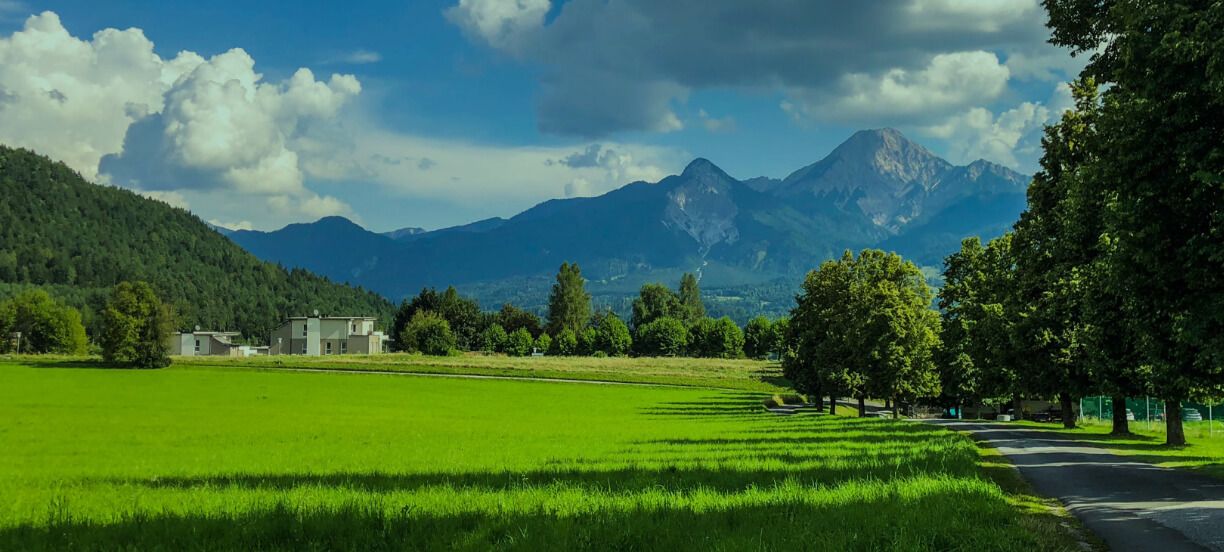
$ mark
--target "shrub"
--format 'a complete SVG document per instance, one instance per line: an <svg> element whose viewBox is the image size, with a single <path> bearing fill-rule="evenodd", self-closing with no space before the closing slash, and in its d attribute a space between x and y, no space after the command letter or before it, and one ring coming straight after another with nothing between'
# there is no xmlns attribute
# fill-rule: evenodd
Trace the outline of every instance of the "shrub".
<svg viewBox="0 0 1224 552"><path fill-rule="evenodd" d="M750 319L744 331L744 352L747 357L756 359L765 358L774 350L775 338L773 323L766 317L762 315Z"/></svg>
<svg viewBox="0 0 1224 552"><path fill-rule="evenodd" d="M496 323L491 325L482 332L480 338L480 345L482 350L488 352L505 352L508 337L507 333L501 325Z"/></svg>
<svg viewBox="0 0 1224 552"><path fill-rule="evenodd" d="M596 352L597 348L597 333L595 329L591 327L587 327L582 329L577 335L577 354L582 355L590 355Z"/></svg>
<svg viewBox="0 0 1224 552"><path fill-rule="evenodd" d="M115 287L102 316L103 331L101 341L104 360L110 363L141 368L161 368L170 365L167 342L172 324L172 316L168 308L162 303L149 284L142 282L122 282Z"/></svg>
<svg viewBox="0 0 1224 552"><path fill-rule="evenodd" d="M743 353L744 334L736 324L728 317L714 319L706 317L700 320L690 328L689 343L689 352L694 356L713 358L737 358Z"/></svg>
<svg viewBox="0 0 1224 552"><path fill-rule="evenodd" d="M526 327L520 328L509 334L504 352L511 356L526 356L530 354L535 345L535 341L530 331Z"/></svg>
<svg viewBox="0 0 1224 552"><path fill-rule="evenodd" d="M572 356L578 353L578 341L577 334L571 329L567 328L562 330L552 342L552 347L548 350L549 354L557 356Z"/></svg>
<svg viewBox="0 0 1224 552"><path fill-rule="evenodd" d="M456 337L447 321L439 315L430 311L417 311L404 329L399 338L404 349L410 352L418 352L428 355L442 356L449 355L456 347Z"/></svg>
<svg viewBox="0 0 1224 552"><path fill-rule="evenodd" d="M638 354L645 356L676 356L684 354L688 340L688 333L682 322L674 318L663 317L639 327L636 341Z"/></svg>
<svg viewBox="0 0 1224 552"><path fill-rule="evenodd" d="M597 317L593 327L595 334L593 348L598 351L602 351L611 356L622 356L628 354L632 345L632 338L628 328L622 320L611 311Z"/></svg>
<svg viewBox="0 0 1224 552"><path fill-rule="evenodd" d="M543 333L537 339L535 344L535 348L542 353L546 353L550 351L552 347L553 340L547 333Z"/></svg>

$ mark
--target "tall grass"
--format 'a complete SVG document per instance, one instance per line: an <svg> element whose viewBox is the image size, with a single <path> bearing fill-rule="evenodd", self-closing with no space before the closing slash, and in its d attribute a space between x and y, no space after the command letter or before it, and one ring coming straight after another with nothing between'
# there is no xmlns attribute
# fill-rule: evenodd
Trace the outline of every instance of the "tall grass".
<svg viewBox="0 0 1224 552"><path fill-rule="evenodd" d="M976 447L963 436L920 424L816 415L775 416L762 410L760 393L679 388L600 386L518 381L371 377L365 375L178 368L155 372L0 365L0 549L426 549L515 550L628 549L731 550L759 549L994 550L1072 546L1037 529L1038 512L1017 512L1009 495L980 474Z"/></svg>
<svg viewBox="0 0 1224 552"><path fill-rule="evenodd" d="M182 357L174 360L181 365L226 367L361 370L441 374L455 374L557 379L575 379L600 381L709 387L774 393L788 390L790 384L782 377L779 363L745 359L644 358L616 357L509 357L502 355L467 354L441 357L399 353L386 355L309 357L293 355L236 359L213 357Z"/></svg>

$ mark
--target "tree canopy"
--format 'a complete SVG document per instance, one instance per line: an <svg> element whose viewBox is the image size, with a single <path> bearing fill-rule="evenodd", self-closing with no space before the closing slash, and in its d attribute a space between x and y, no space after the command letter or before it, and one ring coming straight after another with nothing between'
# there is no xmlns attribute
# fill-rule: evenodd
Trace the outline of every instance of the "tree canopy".
<svg viewBox="0 0 1224 552"><path fill-rule="evenodd" d="M939 316L931 307L933 296L919 268L899 256L876 250L865 250L856 257L847 251L841 259L826 262L808 275L791 316L788 351L784 358L784 371L809 393L912 400L938 393L939 387L934 356L939 345Z"/></svg>
<svg viewBox="0 0 1224 552"><path fill-rule="evenodd" d="M144 282L121 282L114 289L102 316L103 329L101 343L104 360L109 363L140 368L163 368L170 364L167 343L173 323L173 316L168 306L163 304L150 285Z"/></svg>
<svg viewBox="0 0 1224 552"><path fill-rule="evenodd" d="M39 354L46 353L71 354L85 354L87 345L86 334L79 311L54 300L46 291L34 289L22 292L8 300L0 301L0 353L14 352ZM19 332L20 338L9 339ZM13 351L19 345L21 350Z"/></svg>

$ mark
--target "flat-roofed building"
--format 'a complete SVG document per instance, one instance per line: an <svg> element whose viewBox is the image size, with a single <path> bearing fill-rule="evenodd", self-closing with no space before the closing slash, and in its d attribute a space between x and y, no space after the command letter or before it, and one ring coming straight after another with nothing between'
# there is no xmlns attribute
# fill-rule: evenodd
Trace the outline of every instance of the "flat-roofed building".
<svg viewBox="0 0 1224 552"><path fill-rule="evenodd" d="M267 354L267 347L254 347L233 343L233 338L240 337L239 332L201 331L197 330L192 332L175 332L170 336L168 344L169 354L173 356L222 356L241 357Z"/></svg>
<svg viewBox="0 0 1224 552"><path fill-rule="evenodd" d="M385 352L389 340L383 332L375 330L376 317L356 317L310 316L310 317L290 317L282 325L272 332L269 349L271 355L291 354L317 356L322 355L353 354L376 354Z"/></svg>

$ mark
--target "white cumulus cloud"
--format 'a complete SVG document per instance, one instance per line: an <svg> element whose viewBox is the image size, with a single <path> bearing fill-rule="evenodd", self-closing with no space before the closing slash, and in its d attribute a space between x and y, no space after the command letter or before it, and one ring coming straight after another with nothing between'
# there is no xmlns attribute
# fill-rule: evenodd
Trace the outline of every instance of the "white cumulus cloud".
<svg viewBox="0 0 1224 552"><path fill-rule="evenodd" d="M361 92L361 84L350 75L334 75L319 81L309 69L300 69L284 82L267 82L255 70L255 61L240 48L207 59L189 50L165 59L154 52L154 46L141 29L103 29L87 39L72 36L55 13L47 11L27 18L20 30L0 39L0 143L30 148L66 163L90 179L127 187L184 209L206 190L225 190L236 203L245 195L261 196L270 210L297 210L297 215L349 213L350 209L337 199L313 193L303 183L314 167L331 168L325 155L309 163L301 159L303 150L314 154L336 150L332 129L342 108Z"/></svg>
<svg viewBox="0 0 1224 552"><path fill-rule="evenodd" d="M1069 87L1064 84L1058 87L1054 95L1046 102L1024 102L997 115L985 108L975 107L935 125L928 126L921 131L928 136L945 140L949 146L948 156L953 162L965 163L980 159L985 159L1018 170L1031 173L1036 169L1036 161L1040 154L1040 141L1045 125L1055 122L1064 111L1073 107Z"/></svg>
<svg viewBox="0 0 1224 552"><path fill-rule="evenodd" d="M792 99L783 105L794 116L824 121L841 121L897 124L939 116L948 112L992 100L1006 90L1010 72L992 52L976 51L935 55L925 68L916 71L894 68L879 75L853 74L844 76L838 86L830 90L810 92L798 90L791 94Z"/></svg>
<svg viewBox="0 0 1224 552"><path fill-rule="evenodd" d="M137 118L162 109L164 93L180 75L202 60L194 54L187 52L165 61L153 52L153 45L139 29L104 29L85 40L71 36L54 12L44 12L27 18L22 29L7 37L0 37L0 142L30 148L64 162L88 178L96 178L98 163L103 155L120 151L127 128Z"/></svg>

